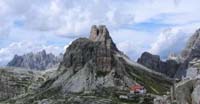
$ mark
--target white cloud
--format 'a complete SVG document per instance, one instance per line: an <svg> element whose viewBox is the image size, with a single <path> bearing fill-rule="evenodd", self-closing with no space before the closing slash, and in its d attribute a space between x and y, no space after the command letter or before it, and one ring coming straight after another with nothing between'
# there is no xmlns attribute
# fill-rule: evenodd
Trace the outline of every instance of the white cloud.
<svg viewBox="0 0 200 104"><path fill-rule="evenodd" d="M166 28L157 32L149 34L148 32L140 32L127 29L120 29L122 30L112 32L114 39L117 43L117 47L125 53L130 57L135 60L144 52L147 51L153 53L151 54L156 54L161 56L161 58L166 59L170 53L176 53L176 54L180 53L185 46L189 38L198 28L195 27L198 27L199 23L197 23L195 24L189 25L176 27Z"/></svg>
<svg viewBox="0 0 200 104"><path fill-rule="evenodd" d="M123 41L125 42L121 42L117 44L117 46L119 49L120 50L130 57L131 59L136 60L140 54L141 52L141 51L140 47L137 46L133 43L135 42L127 41Z"/></svg>
<svg viewBox="0 0 200 104"><path fill-rule="evenodd" d="M143 32L130 29L120 29L116 31L111 31L111 36L112 36L114 41L115 41L118 48L126 54L132 59L135 60L139 57L141 53L147 50L148 50L149 46L149 44L150 44L154 41L155 41L154 35L152 34L147 33L149 32Z"/></svg>
<svg viewBox="0 0 200 104"><path fill-rule="evenodd" d="M188 32L183 30L180 28L170 28L168 29L167 29L161 32L156 41L152 44L150 49L149 50L151 53L161 55L162 58L167 58L167 56L171 53L179 53L186 45L186 43L188 39L192 34Z"/></svg>
<svg viewBox="0 0 200 104"><path fill-rule="evenodd" d="M145 0L140 0L136 6L134 7L135 9L135 11L133 11L135 15L135 22L142 22L152 20L157 20L157 22L169 24L175 25L173 24L182 24L182 25L187 23L187 24L195 21L199 21L200 13L199 15L198 11L200 8L198 5L200 2L199 0L167 0L163 2L163 0L153 0L149 1Z"/></svg>
<svg viewBox="0 0 200 104"><path fill-rule="evenodd" d="M51 0L45 1L37 0L31 1L33 0L20 0L17 2L14 0L0 0L0 21L5 18L9 21L13 22L16 20L21 20L25 24L24 28L27 29L27 28L32 29L39 31L50 31L54 33L59 35L64 36L74 37L86 34L92 24L104 24L111 28L121 27L124 25L130 25L136 23L140 23L149 21L153 19L158 19L157 23L160 22L170 24L180 24L189 23L193 21L199 21L199 16L198 11L200 8L198 5L200 2L197 0L189 0L191 1L183 0L168 0L164 2L161 0L149 0L151 1L145 0L120 1L106 0L91 0L89 3L84 0L75 1L63 0Z"/></svg>
<svg viewBox="0 0 200 104"><path fill-rule="evenodd" d="M131 56L136 57L140 53L149 49L150 44L154 43L152 46L151 51L158 54L166 54L173 45L178 43L176 43L178 39L184 40L188 37L185 35L179 35L188 31L192 31L200 26L200 14L198 13L200 1L198 0L165 0L167 1L159 0L114 0L89 0L91 1L81 0L78 1L74 0L18 0L16 3L16 0L0 0L0 39L3 39L3 41L12 41L10 42L25 40L34 43L33 41L47 42L48 41L60 41L61 39L57 40L57 35L62 36L69 38L74 38L88 35L89 33L90 26L94 24L105 24L111 30L111 34L117 44L118 47L127 53ZM145 28L149 29L154 26L149 25L141 29L135 29L134 26L136 24L144 23L147 22L152 22L156 24L164 24L168 24L172 28L171 32L163 33L157 41L155 37L159 34L157 33L160 29L155 29L155 33L145 31ZM21 54L27 52L23 48L19 48L15 50L22 50ZM172 29L177 27L181 29L181 31L177 32ZM11 51L12 54L12 50L5 48L10 47L10 45L5 46L1 50L5 49ZM56 46L50 45L53 47L45 48L49 50ZM7 38L7 34L11 34L11 36ZM36 45L30 46L31 47L38 47ZM166 45L166 48L163 48L162 45ZM16 25L16 21L20 23ZM180 49L179 47L174 50Z"/></svg>
<svg viewBox="0 0 200 104"><path fill-rule="evenodd" d="M136 23L140 23L149 21L153 19L158 19L157 23L158 22L170 24L183 24L198 21L200 16L198 13L198 11L200 8L198 5L200 2L197 0L168 0L164 2L161 0L130 0L126 1L102 0L91 0L89 3L84 0L75 1L67 0L43 0L45 1L37 0L19 0L17 3L16 0L0 0L0 21L6 18L7 22L8 21L14 22L16 20L20 20L24 22L24 28L27 29L27 28L32 29L39 31L50 31L57 34L64 36L74 37L87 34L86 33L89 29L92 24L104 24L111 28L121 27L124 25L130 25Z"/></svg>
<svg viewBox="0 0 200 104"><path fill-rule="evenodd" d="M110 31L110 35L112 36L114 41L117 42L128 41L126 40L130 41L134 42L134 43L139 45L140 44L145 43L143 42L148 42L146 43L153 41L155 36L154 33L149 34L149 32L141 31L132 29L120 28L122 29L112 30Z"/></svg>
<svg viewBox="0 0 200 104"><path fill-rule="evenodd" d="M5 38L9 35L10 30L9 26L4 26L3 28L3 25L1 29L0 27L0 39L4 39Z"/></svg>
<svg viewBox="0 0 200 104"><path fill-rule="evenodd" d="M2 14L0 14L1 17L6 17L9 21L13 22L17 20L18 20L22 21L24 25L24 29L33 29L39 31L50 31L56 34L63 36L75 37L76 36L85 35L85 31L89 29L91 25L96 24L104 24L109 26L110 27L118 27L123 24L130 24L134 22L134 14L129 11L125 10L128 8L122 8L121 5L127 6L127 2L121 2L123 1L118 2L103 0L93 0L89 2L87 2L84 0L77 1L59 0L51 0L47 1L35 0L34 1L30 0L21 0L18 2L14 1L16 0L11 0L3 1L5 0L0 0L0 6L2 3Z"/></svg>

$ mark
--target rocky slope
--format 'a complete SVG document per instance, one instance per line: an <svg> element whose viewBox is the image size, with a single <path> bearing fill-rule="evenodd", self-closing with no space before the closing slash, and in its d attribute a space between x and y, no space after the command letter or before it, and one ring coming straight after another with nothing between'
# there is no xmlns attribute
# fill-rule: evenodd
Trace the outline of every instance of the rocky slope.
<svg viewBox="0 0 200 104"><path fill-rule="evenodd" d="M200 42L200 29L199 29L193 34L195 35L192 35L187 43L186 48L182 51L181 56L183 59L184 60L190 60L194 58L195 57L199 57Z"/></svg>
<svg viewBox="0 0 200 104"><path fill-rule="evenodd" d="M165 61L167 62L162 61L158 55L153 55L150 53L146 52L145 51L137 61L138 63L143 65L157 72L163 73L164 74L170 77L174 77L175 74L179 66L180 66L179 63L174 60L170 60L172 59Z"/></svg>
<svg viewBox="0 0 200 104"><path fill-rule="evenodd" d="M183 79L184 78L188 78L196 76L198 74L199 70L198 65L199 67L200 57L200 30L199 28L189 40L186 47L182 52L181 55L182 63L178 70L176 74L176 77L179 78Z"/></svg>
<svg viewBox="0 0 200 104"><path fill-rule="evenodd" d="M181 55L181 59L182 63L177 72L175 77L178 78L182 79L178 84L177 82L176 87L175 94L176 92L176 97L178 104L199 104L200 102L200 50L200 29L198 30L197 30L191 38L190 38L186 47L182 52Z"/></svg>
<svg viewBox="0 0 200 104"><path fill-rule="evenodd" d="M89 39L85 38L80 38L74 41L67 49L64 55L64 58L55 74L44 83L42 85L35 93L27 94L27 96L16 99L11 99L5 102L8 103L20 103L45 104L61 104L65 103L70 104L109 104L126 103L120 100L119 100L116 94L119 91L129 91L129 87L135 84L141 84L147 89L148 93L161 94L166 94L170 87L172 79L171 79L160 73L155 72L137 63L131 61L128 57L118 50L116 46L112 40L106 27L104 26L92 26L92 27ZM151 102L144 100L140 103ZM133 101L129 103L133 103Z"/></svg>
<svg viewBox="0 0 200 104"><path fill-rule="evenodd" d="M44 49L43 51L36 53L29 53L22 56L15 55L13 59L9 62L7 66L15 67L19 67L28 69L43 70L58 66L58 65L61 61L63 57L63 55L61 54L58 56L56 56L50 53L48 55Z"/></svg>
<svg viewBox="0 0 200 104"><path fill-rule="evenodd" d="M94 90L99 88L108 87L113 87L118 88L123 90L133 85L134 84L139 83L132 78L133 76L129 73L134 72L135 74L138 72L137 76L140 77L140 71L144 73L145 73L146 70L137 68L135 64L130 63L130 60L123 53L119 51L112 40L106 27L104 26L98 26L100 27L93 26L91 30L90 39L82 38L76 40L69 46L64 55L64 60L61 62L60 67L58 70L62 72L62 74L58 76L60 77L54 82L53 82L52 86L58 86L62 83L63 88L63 92L81 92ZM63 82L63 79L69 79L67 80ZM134 71L135 68L135 73Z"/></svg>
<svg viewBox="0 0 200 104"><path fill-rule="evenodd" d="M41 83L45 81L46 77L45 79L42 74L39 72L34 71L25 69L17 68L0 68L0 102L8 99L16 97L20 95L26 94L27 92L31 92L38 88L41 84Z"/></svg>
<svg viewBox="0 0 200 104"><path fill-rule="evenodd" d="M176 97L178 104L199 104L200 100L200 76L196 76L196 78L190 79L185 80L181 82L176 85Z"/></svg>

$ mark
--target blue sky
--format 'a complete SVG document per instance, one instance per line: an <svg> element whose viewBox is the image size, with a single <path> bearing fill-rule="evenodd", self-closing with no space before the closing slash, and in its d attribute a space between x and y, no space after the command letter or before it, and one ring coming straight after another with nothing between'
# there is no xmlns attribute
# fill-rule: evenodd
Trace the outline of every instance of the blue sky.
<svg viewBox="0 0 200 104"><path fill-rule="evenodd" d="M44 49L55 54L58 54L65 51L65 48L74 40L80 37L88 37L91 25L95 24L98 25L102 24L106 25L110 32L110 33L118 48L135 60L140 56L142 52L147 51L151 52L151 53L160 55L163 59L167 58L169 53L179 53L184 46L187 40L200 26L200 16L199 12L200 8L200 0L126 0L0 0L0 65L6 64L16 54L20 55L29 52L36 52Z"/></svg>

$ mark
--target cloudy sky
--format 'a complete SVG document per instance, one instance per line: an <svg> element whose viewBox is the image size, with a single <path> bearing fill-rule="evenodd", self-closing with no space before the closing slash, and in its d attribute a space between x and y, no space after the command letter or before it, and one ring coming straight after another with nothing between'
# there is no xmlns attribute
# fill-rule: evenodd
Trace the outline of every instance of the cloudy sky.
<svg viewBox="0 0 200 104"><path fill-rule="evenodd" d="M196 29L200 28L200 16L199 12L200 8L200 0L0 0L0 65L6 64L13 56L15 53L20 55L29 52L36 52L44 49L55 54L59 54L60 52L64 52L64 47L70 44L70 42L79 37L88 37L91 25L95 24L97 25L102 24L106 25L119 49L123 51L127 54L134 60L138 58L143 51L148 51L154 54L159 54L164 60L169 53L178 53L183 47L188 38Z"/></svg>

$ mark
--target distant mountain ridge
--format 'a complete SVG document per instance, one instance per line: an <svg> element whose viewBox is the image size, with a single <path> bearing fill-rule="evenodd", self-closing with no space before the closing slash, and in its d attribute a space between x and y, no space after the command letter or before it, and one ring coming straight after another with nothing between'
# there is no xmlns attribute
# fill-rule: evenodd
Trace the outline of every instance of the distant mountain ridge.
<svg viewBox="0 0 200 104"><path fill-rule="evenodd" d="M21 56L15 55L13 59L7 64L7 66L14 67L18 67L30 69L37 70L46 70L46 69L58 66L61 61L62 61L63 55L64 54L60 54L57 56L53 55L55 54L50 53L46 53L46 51L44 50L41 51L36 53L28 53Z"/></svg>
<svg viewBox="0 0 200 104"><path fill-rule="evenodd" d="M148 52L144 52L141 56L137 61L138 63L147 67L157 72L163 73L164 74L168 76L173 78L176 73L177 70L180 65L180 63L176 62L177 61L171 59L164 61L163 62L160 58L160 56L156 55L154 55Z"/></svg>

